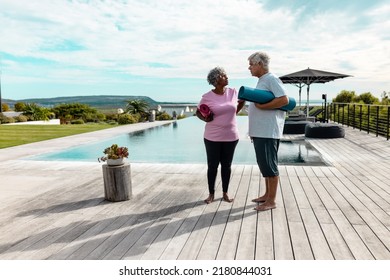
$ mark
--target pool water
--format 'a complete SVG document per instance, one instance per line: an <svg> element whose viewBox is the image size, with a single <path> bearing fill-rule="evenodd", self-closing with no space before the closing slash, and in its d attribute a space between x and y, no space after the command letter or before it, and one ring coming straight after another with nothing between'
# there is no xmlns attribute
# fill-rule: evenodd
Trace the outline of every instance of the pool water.
<svg viewBox="0 0 390 280"><path fill-rule="evenodd" d="M28 159L51 161L57 160L64 161L86 161L90 162L97 161L98 157L103 156L103 149L115 143L121 146L127 146L129 149L129 161L143 163L206 163L206 155L203 141L204 123L195 117L189 117L170 124L156 127L137 132L129 133L100 141L67 149L63 151L36 156ZM318 165L325 165L320 154L308 143L303 140L298 141L281 141L278 155L280 164L295 164ZM240 139L235 152L233 164L256 164L255 154L253 145L247 135L247 117L238 117L238 125L240 133Z"/></svg>

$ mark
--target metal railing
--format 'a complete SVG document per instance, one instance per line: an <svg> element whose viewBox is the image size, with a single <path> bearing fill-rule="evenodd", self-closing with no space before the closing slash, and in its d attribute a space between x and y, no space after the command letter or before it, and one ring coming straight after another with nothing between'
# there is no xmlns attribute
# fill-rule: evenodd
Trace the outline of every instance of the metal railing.
<svg viewBox="0 0 390 280"><path fill-rule="evenodd" d="M326 107L324 119L327 120L331 120L338 123L356 128L360 130L367 131L367 133L373 133L377 136L382 136L389 140L390 136L390 105L355 104L351 103L329 103Z"/></svg>

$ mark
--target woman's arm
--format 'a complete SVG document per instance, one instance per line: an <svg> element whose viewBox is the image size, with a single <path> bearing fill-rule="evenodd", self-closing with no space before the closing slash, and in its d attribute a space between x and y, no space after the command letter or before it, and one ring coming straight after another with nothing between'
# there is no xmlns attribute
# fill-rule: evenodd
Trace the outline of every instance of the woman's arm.
<svg viewBox="0 0 390 280"><path fill-rule="evenodd" d="M245 100L238 100L237 108L236 113L237 114L241 111L245 104Z"/></svg>

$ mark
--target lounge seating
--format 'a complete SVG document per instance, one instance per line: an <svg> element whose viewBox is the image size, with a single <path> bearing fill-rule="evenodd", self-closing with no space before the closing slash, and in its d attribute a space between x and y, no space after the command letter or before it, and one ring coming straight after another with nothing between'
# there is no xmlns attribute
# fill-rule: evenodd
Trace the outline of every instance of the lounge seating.
<svg viewBox="0 0 390 280"><path fill-rule="evenodd" d="M345 134L344 128L339 125L335 124L327 123L310 123L306 125L305 130L305 137L314 138L342 138L346 135Z"/></svg>
<svg viewBox="0 0 390 280"><path fill-rule="evenodd" d="M305 134L305 128L307 124L311 123L310 121L302 120L294 121L296 120L290 121L292 120L286 120L284 125L283 134Z"/></svg>

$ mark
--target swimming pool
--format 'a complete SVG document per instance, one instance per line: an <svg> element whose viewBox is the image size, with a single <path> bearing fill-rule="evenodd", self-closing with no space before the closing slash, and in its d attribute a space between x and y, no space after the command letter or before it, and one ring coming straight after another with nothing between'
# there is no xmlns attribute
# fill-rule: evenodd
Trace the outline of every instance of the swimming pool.
<svg viewBox="0 0 390 280"><path fill-rule="evenodd" d="M143 163L206 163L206 157L203 139L204 123L195 117L189 117L169 124L131 133L125 134L94 143L90 143L61 151L53 153L44 154L28 158L32 160L57 161L83 161L92 162L102 155L104 148L110 146L115 143L121 146L128 146L130 155L128 161ZM302 141L281 141L279 152L279 160L280 164L326 165L320 154L308 142ZM247 135L247 117L238 117L238 123L240 134L240 139L237 146L233 162L235 164L256 164L255 153L251 142Z"/></svg>

